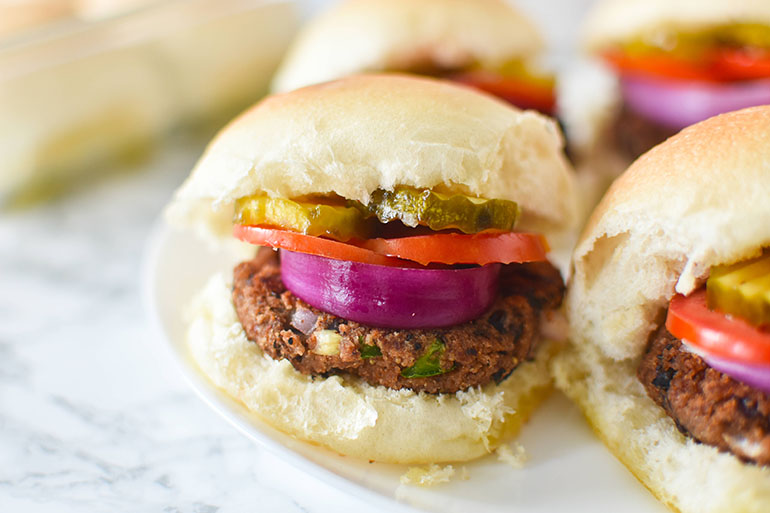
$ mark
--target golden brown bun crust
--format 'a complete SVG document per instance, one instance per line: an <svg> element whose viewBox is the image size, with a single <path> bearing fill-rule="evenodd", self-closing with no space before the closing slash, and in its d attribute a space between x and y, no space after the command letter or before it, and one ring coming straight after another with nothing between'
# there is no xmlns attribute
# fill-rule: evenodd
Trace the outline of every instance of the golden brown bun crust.
<svg viewBox="0 0 770 513"><path fill-rule="evenodd" d="M616 361L601 354L595 346L585 345L578 350L573 347L557 355L553 362L552 371L557 387L579 405L595 432L622 463L660 500L675 511L683 513L762 513L770 511L770 468L746 464L730 454L722 453L710 446L698 443L682 435L671 418L649 398L635 375L636 365L631 361Z"/></svg>
<svg viewBox="0 0 770 513"><path fill-rule="evenodd" d="M756 256L762 247L770 244L770 105L720 115L688 128L639 158L612 186L593 213L579 240L573 255L574 274L567 298L567 307L575 342L592 341L609 356L619 359L639 356L649 335L660 323L662 313L674 292L688 294L702 284L712 266Z"/></svg>
<svg viewBox="0 0 770 513"><path fill-rule="evenodd" d="M575 220L576 204L573 174L562 153L562 138L554 122L532 111L523 112L477 91L435 80L393 75L351 77L271 97L250 109L221 131L205 152L188 179L177 192L167 212L172 223L195 227L199 231L230 236L234 200L258 192L289 198L312 194L335 193L345 198L368 202L371 193L378 188L390 189L398 185L432 188L490 198L508 199L519 203L524 214L520 227L539 230L548 235L562 230Z"/></svg>
<svg viewBox="0 0 770 513"><path fill-rule="evenodd" d="M419 67L459 68L476 62L494 65L510 59L531 56L542 49L543 43L533 24L503 0L345 0L311 22L295 42L274 80L273 89L278 93L360 72L387 71L406 71Z"/></svg>
<svg viewBox="0 0 770 513"><path fill-rule="evenodd" d="M583 30L585 45L596 52L602 48L629 40L643 33L663 27L670 27L676 30L695 30L737 22L760 23L770 24L770 3L766 0L602 0L596 4L588 16Z"/></svg>

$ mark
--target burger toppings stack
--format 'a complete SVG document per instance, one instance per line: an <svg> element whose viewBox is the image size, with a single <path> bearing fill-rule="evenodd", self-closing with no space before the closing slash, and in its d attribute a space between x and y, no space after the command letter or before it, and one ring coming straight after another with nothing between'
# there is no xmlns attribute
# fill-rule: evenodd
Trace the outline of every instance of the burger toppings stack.
<svg viewBox="0 0 770 513"><path fill-rule="evenodd" d="M665 326L655 335L639 367L638 375L651 397L673 417L682 431L701 441L731 452L743 459L764 465L770 464L770 397L770 269L770 252L761 257L713 268L705 286L687 296L676 295L670 303Z"/></svg>
<svg viewBox="0 0 770 513"><path fill-rule="evenodd" d="M417 464L468 460L487 454L516 433L551 388L548 364L558 344L548 342L561 335L558 311L565 288L559 270L548 261L550 241L556 255L574 227L577 209L574 178L562 150L564 143L554 122L535 112L516 109L497 99L444 81L401 75L358 75L269 97L233 121L215 138L166 211L174 225L193 229L220 244L239 240L261 248L227 275L215 273L191 304L186 338L193 358L209 379L277 429L348 455L379 461Z"/></svg>
<svg viewBox="0 0 770 513"><path fill-rule="evenodd" d="M236 202L234 234L238 239L281 250L278 254L260 254L256 259L239 265L235 270L233 300L246 333L274 359L288 359L297 370L310 375L356 374L373 385L445 393L504 379L534 350L541 312L559 307L564 289L560 274L547 260L548 245L543 235L513 231L520 211L515 201L479 198L396 185L392 191L378 189L367 204L330 195L292 199L272 198L262 195L244 197Z"/></svg>
<svg viewBox="0 0 770 513"><path fill-rule="evenodd" d="M631 158L635 158L685 127L722 113L770 103L770 25L765 19L768 10L759 2L705 2L699 11L697 2L676 6L684 2L649 2L642 0L615 2L608 0L597 7L587 30L591 45L606 63L619 74L623 105L617 128L617 140ZM636 21L629 21L635 15Z"/></svg>
<svg viewBox="0 0 770 513"><path fill-rule="evenodd" d="M273 91L286 91L352 74L366 72L399 72L451 80L492 94L520 108L531 109L553 116L556 110L555 77L540 68L536 61L543 49L542 39L531 21L509 3L501 0L342 0L308 24L298 37L278 72L273 85Z"/></svg>

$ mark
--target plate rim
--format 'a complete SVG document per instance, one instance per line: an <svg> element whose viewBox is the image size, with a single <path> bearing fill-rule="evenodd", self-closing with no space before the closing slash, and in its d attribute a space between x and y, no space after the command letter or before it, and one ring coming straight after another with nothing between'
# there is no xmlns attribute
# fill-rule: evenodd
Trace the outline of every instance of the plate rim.
<svg viewBox="0 0 770 513"><path fill-rule="evenodd" d="M426 511L347 478L307 458L290 447L284 445L261 431L262 426L257 426L250 420L242 417L243 413L236 410L237 404L229 404L225 399L225 393L209 382L180 355L172 342L161 318L156 286L157 280L158 263L166 242L175 230L161 217L154 222L143 248L140 275L141 296L145 318L149 321L151 336L148 340L155 351L164 353L163 359L170 361L185 383L201 401L237 431L266 451L297 469L316 478L325 485L353 496L369 505L374 501L380 509L405 513L422 513ZM298 444L305 444L314 449L311 444L295 439Z"/></svg>

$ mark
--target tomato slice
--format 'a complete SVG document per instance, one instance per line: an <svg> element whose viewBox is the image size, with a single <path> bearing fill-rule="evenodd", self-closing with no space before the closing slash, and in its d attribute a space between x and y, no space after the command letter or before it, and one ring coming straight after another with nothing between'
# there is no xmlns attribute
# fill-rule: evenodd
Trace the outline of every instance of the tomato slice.
<svg viewBox="0 0 770 513"><path fill-rule="evenodd" d="M549 248L545 238L538 234L511 232L506 233L458 234L436 234L387 239L380 238L346 243L284 230L252 226L234 225L234 236L246 242L328 257L336 259L381 265L406 267L433 263L442 264L476 264L503 263L545 261Z"/></svg>
<svg viewBox="0 0 770 513"><path fill-rule="evenodd" d="M233 233L236 238L252 244L280 248L292 251L328 257L334 259L380 265L400 267L409 267L411 263L389 257L355 245L289 231L277 229L264 228L253 226L235 225Z"/></svg>
<svg viewBox="0 0 770 513"><path fill-rule="evenodd" d="M472 264L485 265L491 263L514 263L544 261L549 249L546 240L542 235L528 233L509 232L490 234L436 234L389 239L371 239L363 242L362 246L380 254L411 260L424 265L431 263L454 264Z"/></svg>
<svg viewBox="0 0 770 513"><path fill-rule="evenodd" d="M733 361L750 364L770 364L770 333L764 332L742 320L708 308L705 288L695 292L688 296L677 295L671 300L665 325L669 332L676 337L684 340L711 355Z"/></svg>
<svg viewBox="0 0 770 513"><path fill-rule="evenodd" d="M523 79L503 76L495 73L478 71L480 72L468 72L449 77L455 81L494 95L520 108L537 110L543 113L551 115L555 109L556 99L553 87L539 83L527 81Z"/></svg>
<svg viewBox="0 0 770 513"><path fill-rule="evenodd" d="M717 79L709 70L699 63L682 59L666 54L655 54L630 56L619 50L606 51L602 56L609 64L621 73L637 74L649 76L649 75L667 78L691 80L713 81Z"/></svg>
<svg viewBox="0 0 770 513"><path fill-rule="evenodd" d="M718 48L706 52L702 59L698 61L683 59L666 53L630 56L619 50L606 51L602 57L619 72L676 79L710 81L733 81L757 79L770 77L770 51L759 49Z"/></svg>
<svg viewBox="0 0 770 513"><path fill-rule="evenodd" d="M725 48L715 51L714 56L714 69L721 76L734 80L743 80L767 78L770 77L770 50Z"/></svg>

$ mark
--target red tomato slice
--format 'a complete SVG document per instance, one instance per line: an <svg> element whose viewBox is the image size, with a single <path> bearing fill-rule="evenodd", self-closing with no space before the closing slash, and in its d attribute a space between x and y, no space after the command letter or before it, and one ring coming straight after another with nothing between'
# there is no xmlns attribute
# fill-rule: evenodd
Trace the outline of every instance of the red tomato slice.
<svg viewBox="0 0 770 513"><path fill-rule="evenodd" d="M264 228L253 226L235 225L233 233L236 238L252 244L280 248L292 251L317 255L340 260L399 267L410 266L410 263L376 253L370 250L350 244L323 238L284 230Z"/></svg>
<svg viewBox="0 0 770 513"><path fill-rule="evenodd" d="M353 243L345 243L283 230L252 226L234 225L234 236L246 242L328 257L336 259L391 266L410 267L415 262L425 266L431 263L448 264L478 264L544 261L549 248L543 235L526 233L494 233L469 235L463 234L436 234L388 239L374 239Z"/></svg>
<svg viewBox="0 0 770 513"><path fill-rule="evenodd" d="M706 292L705 288L686 296L678 295L673 298L670 304L666 324L668 331L677 338L684 339L697 348L713 356L747 364L770 364L770 334L762 331L744 321L714 310L710 310L707 305Z"/></svg>
<svg viewBox="0 0 770 513"><path fill-rule="evenodd" d="M757 79L770 77L770 50L722 48L710 51L699 61L686 60L667 54L657 54L629 56L618 50L607 51L603 55L604 59L621 73L637 74L677 79L711 81L733 81Z"/></svg>
<svg viewBox="0 0 770 513"><path fill-rule="evenodd" d="M424 265L431 263L454 264L472 264L485 265L491 263L516 263L546 260L546 254L549 249L545 238L538 234L510 232L504 233L467 235L463 234L436 234L389 239L373 239L362 242L362 246L380 254L411 260Z"/></svg>
<svg viewBox="0 0 770 513"><path fill-rule="evenodd" d="M630 56L621 51L614 50L603 53L603 58L613 67L621 73L637 74L649 76L649 75L667 78L694 80L715 81L716 77L705 68L697 63L678 58L665 54L655 54L636 56Z"/></svg>
<svg viewBox="0 0 770 513"><path fill-rule="evenodd" d="M736 49L727 48L718 50L714 54L714 69L720 76L734 80L745 80L766 78L770 77L770 51L766 50L752 49Z"/></svg>
<svg viewBox="0 0 770 513"><path fill-rule="evenodd" d="M452 80L492 94L520 108L527 109L534 109L549 115L554 113L556 101L555 94L552 87L516 78L502 76L494 73L486 72L469 72L452 76Z"/></svg>

